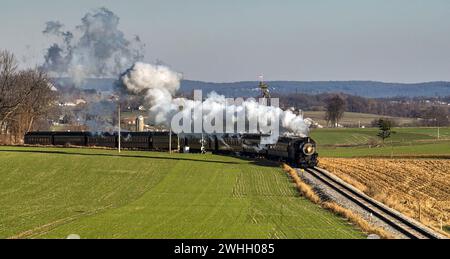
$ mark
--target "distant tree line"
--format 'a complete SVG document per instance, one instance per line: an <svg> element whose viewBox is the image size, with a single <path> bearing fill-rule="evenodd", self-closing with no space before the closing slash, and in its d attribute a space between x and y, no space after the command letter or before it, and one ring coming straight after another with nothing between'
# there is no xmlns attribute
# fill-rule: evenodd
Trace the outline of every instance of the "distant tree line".
<svg viewBox="0 0 450 259"><path fill-rule="evenodd" d="M57 98L57 93L53 88L46 74L42 71L35 69L19 70L17 61L14 55L7 51L0 51L0 144L16 144L22 141L24 133L41 127L48 127L47 117L52 111L55 106Z"/></svg>
<svg viewBox="0 0 450 259"><path fill-rule="evenodd" d="M421 97L409 98L405 97L389 98L382 98L374 99L357 96L342 94L325 93L316 95L301 94L279 95L274 94L274 97L280 98L280 105L284 108L294 107L306 111L326 111L326 120L330 122L334 126L333 118L337 118L344 112L349 112L375 114L380 115L380 117L387 116L397 117L416 118L421 119L416 126L450 126L450 122L449 118L450 112L450 96L439 98ZM332 105L342 108L338 113L335 108L335 114L329 112ZM336 106L336 102L342 103Z"/></svg>

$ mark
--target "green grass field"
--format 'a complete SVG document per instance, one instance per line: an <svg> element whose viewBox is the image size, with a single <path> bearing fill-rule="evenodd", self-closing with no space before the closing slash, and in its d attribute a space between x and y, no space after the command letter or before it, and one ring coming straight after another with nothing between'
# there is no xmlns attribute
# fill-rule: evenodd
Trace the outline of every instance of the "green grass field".
<svg viewBox="0 0 450 259"><path fill-rule="evenodd" d="M279 167L228 157L209 155L155 153L151 152L124 152L119 156L115 151L101 150L44 148L0 147L0 238L64 238L71 234L77 234L84 238L364 238L364 234L344 220L301 197Z"/></svg>
<svg viewBox="0 0 450 259"><path fill-rule="evenodd" d="M370 126L373 121L380 118L380 117L389 118L395 121L399 125L411 124L415 122L415 119L410 118L396 117L386 116L382 116L375 114L358 113L350 112L345 112L343 118L340 120L340 124L346 126L353 126L361 124L361 125L366 127ZM322 125L326 127L327 123L324 118L325 118L325 111L305 111L304 114L305 118L310 118Z"/></svg>
<svg viewBox="0 0 450 259"><path fill-rule="evenodd" d="M378 128L367 128L363 129L357 128L325 128L323 129L314 129L310 135L321 145L364 145L371 139L377 139ZM393 128L394 133L390 138L385 141L389 142L400 143L405 144L405 143L437 141L437 128ZM450 140L450 128L440 128L440 136L441 140Z"/></svg>
<svg viewBox="0 0 450 259"><path fill-rule="evenodd" d="M376 137L378 130L375 128L368 128L364 129L354 128L340 128L338 129L316 129L312 131L311 136L318 144L320 156L329 157L347 157L370 156L430 156L450 156L450 128L440 128L440 140L437 139L437 128L393 128L394 134L382 144L370 147L368 143L374 140L381 141Z"/></svg>

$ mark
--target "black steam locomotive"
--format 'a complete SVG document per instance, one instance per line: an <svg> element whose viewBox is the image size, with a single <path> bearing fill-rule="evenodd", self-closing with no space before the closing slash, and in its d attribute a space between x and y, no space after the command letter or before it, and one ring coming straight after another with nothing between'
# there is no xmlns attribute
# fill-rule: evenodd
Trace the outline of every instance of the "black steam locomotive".
<svg viewBox="0 0 450 259"><path fill-rule="evenodd" d="M311 168L318 164L318 155L315 141L308 137L304 138L296 137L279 137L275 144L260 145L266 136L259 134L245 134L241 135L231 134L218 135L198 134L192 134L180 135L172 134L171 138L168 132L123 132L120 136L120 144L122 148L133 150L143 150L168 151L170 147L169 143L170 139L172 141L171 146L174 150L178 149L182 152L199 153L208 151L213 153L222 154L237 154L252 157L264 157L271 160L282 161L286 162L294 166L304 168ZM59 146L79 146L96 147L117 148L119 144L119 135L115 133L67 132L30 132L25 135L25 144L30 145Z"/></svg>

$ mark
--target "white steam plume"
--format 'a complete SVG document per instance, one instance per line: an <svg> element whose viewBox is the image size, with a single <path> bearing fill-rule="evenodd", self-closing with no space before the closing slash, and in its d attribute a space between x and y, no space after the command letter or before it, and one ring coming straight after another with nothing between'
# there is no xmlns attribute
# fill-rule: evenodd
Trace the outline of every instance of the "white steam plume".
<svg viewBox="0 0 450 259"><path fill-rule="evenodd" d="M168 125L169 119L168 115L178 110L174 104L173 99L174 94L180 89L180 82L182 75L169 69L168 67L160 65L154 65L137 62L122 76L122 81L129 91L135 94L144 93L151 106L150 112L153 114L152 118L155 118L155 123Z"/></svg>
<svg viewBox="0 0 450 259"><path fill-rule="evenodd" d="M204 121L211 120L218 117L215 115L224 113L224 108L227 104L227 100L224 96L214 93L210 93L204 101L196 101L183 98L174 98L175 93L179 90L180 86L181 74L173 71L166 66L141 63L135 63L129 70L125 72L121 78L123 85L131 92L135 94L145 94L146 98L150 106L150 116L156 124L170 125L173 116L178 113L180 105L184 108L183 112L189 112L189 118L193 110L201 105L203 112L202 116ZM270 118L279 118L282 126L288 133L299 136L307 136L309 131L309 126L303 119L302 115L297 115L289 110L285 111L277 107L263 105L254 100L247 100L238 105L234 103L232 106L236 112L245 111L246 116L246 120L251 121L256 119L260 116L266 116ZM199 119L194 116L193 120ZM234 121L237 116L233 116Z"/></svg>

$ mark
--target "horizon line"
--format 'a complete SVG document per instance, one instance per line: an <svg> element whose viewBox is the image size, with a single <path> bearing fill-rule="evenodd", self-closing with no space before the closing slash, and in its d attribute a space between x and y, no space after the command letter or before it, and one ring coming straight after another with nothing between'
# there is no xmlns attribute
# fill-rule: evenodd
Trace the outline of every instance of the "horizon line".
<svg viewBox="0 0 450 259"><path fill-rule="evenodd" d="M429 81L407 82L393 81L371 80L358 79L342 80L299 80L279 79L274 80L264 80L268 83L273 82L292 82L309 83L332 82L365 82L372 83L395 84L401 84L408 85L419 84L442 83L450 83L450 81L441 80ZM258 80L251 80L229 81L214 81L194 79L185 78L180 81L188 81L205 83L216 84L227 84L242 83L261 82ZM117 78L109 77L90 77L85 80L117 80ZM71 79L71 77L48 77L51 79Z"/></svg>

